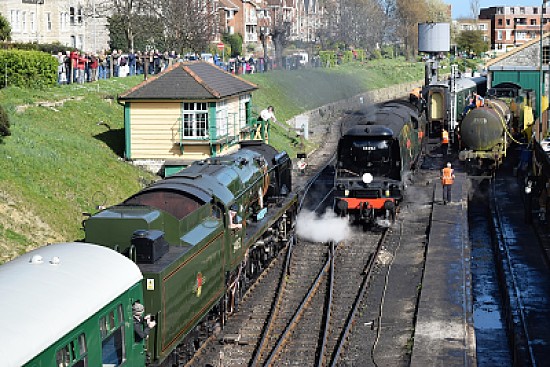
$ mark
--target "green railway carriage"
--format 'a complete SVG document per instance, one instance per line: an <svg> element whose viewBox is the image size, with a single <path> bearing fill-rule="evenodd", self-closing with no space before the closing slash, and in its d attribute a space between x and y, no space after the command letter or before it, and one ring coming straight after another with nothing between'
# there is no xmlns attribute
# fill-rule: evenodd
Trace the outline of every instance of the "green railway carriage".
<svg viewBox="0 0 550 367"><path fill-rule="evenodd" d="M428 85L424 87L422 92L425 96L426 102L428 130L429 136L436 137L441 137L441 129L451 130L451 99L450 84L451 80L444 82L439 82ZM464 108L469 104L469 99L475 92L483 96L486 94L487 82L486 77L462 77L453 79L455 93L456 97L452 113L456 117L457 121L461 121Z"/></svg>
<svg viewBox="0 0 550 367"><path fill-rule="evenodd" d="M99 246L81 243L62 243L42 247L0 266L0 321L3 329L0 335L0 364L5 367L27 366L32 367L48 366L68 367L105 366L142 366L145 362L144 342L135 343L132 318L132 303L143 299L142 286L142 276L136 264L112 250Z"/></svg>
<svg viewBox="0 0 550 367"><path fill-rule="evenodd" d="M123 202L98 213L85 221L86 241L110 247L128 256L137 263L144 276L144 303L146 310L156 316L157 326L147 342L150 365L169 364L184 354L192 354L205 329L211 329L224 322L226 314L234 309L239 288L260 270L266 258L273 255L289 239L287 226L292 226L296 208L296 196L292 194L290 176L291 163L288 156L261 142L244 142L240 150L233 154L199 161L185 169L140 191Z"/></svg>

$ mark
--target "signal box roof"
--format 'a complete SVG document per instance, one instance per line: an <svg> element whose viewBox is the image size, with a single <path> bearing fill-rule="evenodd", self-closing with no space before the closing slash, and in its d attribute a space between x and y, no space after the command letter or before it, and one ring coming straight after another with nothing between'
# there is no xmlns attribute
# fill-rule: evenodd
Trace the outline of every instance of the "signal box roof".
<svg viewBox="0 0 550 367"><path fill-rule="evenodd" d="M122 94L118 98L119 101L151 100L214 100L223 99L227 97L251 92L259 88L256 85L236 76L226 72L212 63L201 61L189 61L175 64L156 76L154 76Z"/></svg>

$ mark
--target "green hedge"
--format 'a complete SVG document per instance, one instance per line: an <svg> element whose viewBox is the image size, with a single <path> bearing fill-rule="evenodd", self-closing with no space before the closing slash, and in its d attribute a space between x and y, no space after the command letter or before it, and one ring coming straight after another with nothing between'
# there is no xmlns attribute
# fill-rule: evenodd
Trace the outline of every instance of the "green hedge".
<svg viewBox="0 0 550 367"><path fill-rule="evenodd" d="M321 60L322 66L327 66L331 67L338 64L344 63L348 63L356 61L365 61L366 57L365 50L361 49L355 49L355 57L353 51L349 50L343 51L320 51L319 54Z"/></svg>
<svg viewBox="0 0 550 367"><path fill-rule="evenodd" d="M0 87L15 86L26 88L42 88L57 85L57 60L49 54L37 51L7 50L0 50Z"/></svg>

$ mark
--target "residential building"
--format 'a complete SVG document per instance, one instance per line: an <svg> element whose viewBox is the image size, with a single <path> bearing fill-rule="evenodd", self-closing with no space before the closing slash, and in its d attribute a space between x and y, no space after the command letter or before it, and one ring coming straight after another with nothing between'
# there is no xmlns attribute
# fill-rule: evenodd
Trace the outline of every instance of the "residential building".
<svg viewBox="0 0 550 367"><path fill-rule="evenodd" d="M64 45L88 51L93 51L108 48L108 40L107 21L106 17L95 14L95 0L1 0L0 5L0 12L10 23L12 30L12 40L16 42L60 43Z"/></svg>
<svg viewBox="0 0 550 367"><path fill-rule="evenodd" d="M488 19L459 19L453 21L453 25L456 32L459 33L466 30L477 30L482 32L483 40L490 43L491 41L491 21Z"/></svg>
<svg viewBox="0 0 550 367"><path fill-rule="evenodd" d="M86 51L97 51L109 48L109 36L107 18L111 10L110 0L0 0L0 13L9 21L12 28L12 41L19 42L59 43ZM223 33L231 34L238 33L242 35L245 47L252 48L260 48L262 43L261 34L269 34L276 27L284 27L291 39L314 40L315 31L320 23L318 4L315 0L305 3L294 0L214 0L210 3L217 11L219 28L214 31L213 42L219 42ZM300 24L296 23L297 6L301 13Z"/></svg>
<svg viewBox="0 0 550 367"><path fill-rule="evenodd" d="M541 28L541 20L545 32L550 29L548 24L550 17L547 7L534 6L500 6L480 9L479 19L486 19L491 21L491 43L492 47L497 53L504 52L515 47L520 46L539 37Z"/></svg>

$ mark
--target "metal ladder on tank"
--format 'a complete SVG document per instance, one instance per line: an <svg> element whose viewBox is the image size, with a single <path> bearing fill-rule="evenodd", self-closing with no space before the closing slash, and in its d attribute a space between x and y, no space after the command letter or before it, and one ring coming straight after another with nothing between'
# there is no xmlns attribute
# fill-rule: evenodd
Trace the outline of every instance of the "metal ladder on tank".
<svg viewBox="0 0 550 367"><path fill-rule="evenodd" d="M456 108L457 104L456 97L456 79L458 75L458 65L454 64L451 67L451 76L449 82L450 100L449 123L449 133L451 142L454 143L455 137L455 130L457 123L457 113Z"/></svg>

